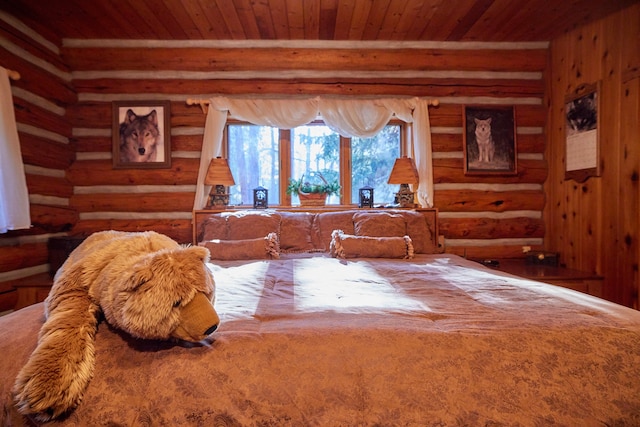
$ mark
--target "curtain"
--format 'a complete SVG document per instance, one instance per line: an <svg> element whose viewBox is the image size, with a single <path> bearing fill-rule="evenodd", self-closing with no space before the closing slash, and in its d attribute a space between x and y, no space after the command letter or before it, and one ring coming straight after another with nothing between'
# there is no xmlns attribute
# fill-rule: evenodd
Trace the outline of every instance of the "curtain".
<svg viewBox="0 0 640 427"><path fill-rule="evenodd" d="M29 228L31 224L29 199L16 122L8 73L5 68L0 67L0 233L4 233L9 230L24 229Z"/></svg>
<svg viewBox="0 0 640 427"><path fill-rule="evenodd" d="M319 97L299 99L284 98L278 99L261 99L215 97L210 100L205 127L194 209L201 209L205 206L210 187L204 187L204 179L210 159L222 154L222 137L228 113L236 119L246 121L253 124L288 129L306 124L321 116L326 124L333 130L345 136L369 138L376 135L389 121L394 115L400 120L413 124L412 140L409 149L416 162L420 178L419 184L415 188L420 206L433 207L433 187L431 145L431 136L428 112L428 100L420 98L397 98L359 99L323 98Z"/></svg>

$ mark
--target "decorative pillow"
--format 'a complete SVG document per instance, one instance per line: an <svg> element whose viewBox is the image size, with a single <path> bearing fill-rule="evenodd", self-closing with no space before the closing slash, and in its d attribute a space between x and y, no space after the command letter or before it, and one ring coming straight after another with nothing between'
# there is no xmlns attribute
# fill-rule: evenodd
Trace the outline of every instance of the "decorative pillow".
<svg viewBox="0 0 640 427"><path fill-rule="evenodd" d="M274 212L259 211L241 211L243 212L225 213L221 214L226 217L227 229L227 239L232 240L254 239L262 237L272 232L279 233L280 221L280 215Z"/></svg>
<svg viewBox="0 0 640 427"><path fill-rule="evenodd" d="M395 214L384 212L358 212L353 215L354 229L356 236L386 237L401 237L407 235L406 220L401 214Z"/></svg>
<svg viewBox="0 0 640 427"><path fill-rule="evenodd" d="M316 250L312 241L312 225L315 214L304 212L278 212L281 217L279 241L280 239L280 248L282 252L288 252L292 253L301 252L310 252Z"/></svg>
<svg viewBox="0 0 640 427"><path fill-rule="evenodd" d="M260 259L278 259L280 255L279 245L277 233L273 232L262 238L238 240L221 240L217 239L208 241L200 242L199 245L208 248L211 255L211 259L222 260L237 260Z"/></svg>
<svg viewBox="0 0 640 427"><path fill-rule="evenodd" d="M411 259L414 255L414 251L411 238L409 236L397 237L383 237L357 236L344 234L342 230L333 230L330 251L332 257L341 258L398 258Z"/></svg>
<svg viewBox="0 0 640 427"><path fill-rule="evenodd" d="M401 213L405 217L407 225L407 233L412 239L414 247L416 253L423 253L430 254L439 253L433 234L433 230L435 229L435 225L429 223L431 219L419 212L411 211L406 211Z"/></svg>
<svg viewBox="0 0 640 427"><path fill-rule="evenodd" d="M315 247L323 251L329 250L333 230L339 229L348 234L354 234L353 218L354 212L353 210L348 210L346 211L326 212L318 213L314 222L313 227L318 240L314 242Z"/></svg>
<svg viewBox="0 0 640 427"><path fill-rule="evenodd" d="M213 214L205 219L201 224L199 232L196 241L207 241L217 239L227 239L227 229L226 218L216 214Z"/></svg>

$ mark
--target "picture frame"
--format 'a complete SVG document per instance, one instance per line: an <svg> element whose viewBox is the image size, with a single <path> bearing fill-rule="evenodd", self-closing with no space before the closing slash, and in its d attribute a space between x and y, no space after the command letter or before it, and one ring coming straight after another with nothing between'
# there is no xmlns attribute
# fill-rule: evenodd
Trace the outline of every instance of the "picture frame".
<svg viewBox="0 0 640 427"><path fill-rule="evenodd" d="M121 169L138 168L142 169L157 168L171 168L171 156L170 101L113 101L112 106L112 156L114 169Z"/></svg>
<svg viewBox="0 0 640 427"><path fill-rule="evenodd" d="M464 175L517 175L517 152L515 110L515 106L495 106L463 105L463 137Z"/></svg>
<svg viewBox="0 0 640 427"><path fill-rule="evenodd" d="M600 127L599 122L599 82L581 85L572 93L565 97L564 113L565 129L565 180L573 179L578 182L584 182L590 177L596 177L601 175L600 164L599 131Z"/></svg>

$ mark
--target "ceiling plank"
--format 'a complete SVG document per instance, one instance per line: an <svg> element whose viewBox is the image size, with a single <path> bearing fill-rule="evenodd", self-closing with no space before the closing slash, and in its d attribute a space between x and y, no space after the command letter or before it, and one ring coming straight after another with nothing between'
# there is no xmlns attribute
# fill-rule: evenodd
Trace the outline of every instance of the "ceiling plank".
<svg viewBox="0 0 640 427"><path fill-rule="evenodd" d="M459 17L467 14L469 10L473 7L475 0L448 0L439 4L434 14L430 25L425 30L421 37L422 40L446 40L448 36L459 21Z"/></svg>
<svg viewBox="0 0 640 427"><path fill-rule="evenodd" d="M219 34L214 29L201 7L199 1L195 0L186 2L182 2L182 8L180 4L169 0L171 5L171 10L181 9L180 13L174 14L179 21L185 20L185 24L181 24L188 27L188 39L200 38L205 39L218 38ZM189 34L190 31L193 35ZM200 37L196 36L197 33Z"/></svg>
<svg viewBox="0 0 640 427"><path fill-rule="evenodd" d="M367 24L364 31L363 36L363 40L377 40L379 32L390 4L391 0L374 0L368 18Z"/></svg>
<svg viewBox="0 0 640 427"><path fill-rule="evenodd" d="M355 0L355 6L353 16L349 30L348 35L348 40L362 40L363 36L366 26L369 14L372 6L373 0Z"/></svg>
<svg viewBox="0 0 640 427"><path fill-rule="evenodd" d="M172 37L172 35L162 22L158 20L156 14L154 13L154 9L150 8L144 1L136 1L128 5L128 8L134 12L140 18L140 22L142 22L155 32L157 39L168 39Z"/></svg>
<svg viewBox="0 0 640 427"><path fill-rule="evenodd" d="M171 0L144 0L147 4L151 3L151 7L152 11L168 30L172 38L177 39L189 39L188 33L196 34L192 31L193 23L188 17L183 23L178 22L170 7L176 3ZM179 14L181 17L185 15L182 9Z"/></svg>
<svg viewBox="0 0 640 427"><path fill-rule="evenodd" d="M292 40L303 40L305 37L304 22L304 18L303 3L298 0L286 0L287 20L288 27L289 31L289 38Z"/></svg>
<svg viewBox="0 0 640 427"><path fill-rule="evenodd" d="M407 5L405 2L401 2L393 1L395 2L390 2L378 33L377 38L385 40L397 40L394 36L396 33L396 29L399 23Z"/></svg>
<svg viewBox="0 0 640 427"><path fill-rule="evenodd" d="M431 24L434 16L439 6L444 0L435 0L423 3L413 22L406 35L404 40L422 40L422 34L425 33Z"/></svg>
<svg viewBox="0 0 640 427"><path fill-rule="evenodd" d="M320 4L319 23L319 39L324 40L333 40L335 35L338 6L338 0L321 0Z"/></svg>
<svg viewBox="0 0 640 427"><path fill-rule="evenodd" d="M310 0L306 2L305 1L303 10L304 12L304 38L307 39L318 40L320 35L319 31L320 13L320 0Z"/></svg>
<svg viewBox="0 0 640 427"><path fill-rule="evenodd" d="M242 24L247 39L254 39L258 40L261 39L260 30L250 0L234 0L235 7L240 21ZM222 0L222 3L232 3L227 0Z"/></svg>
<svg viewBox="0 0 640 427"><path fill-rule="evenodd" d="M232 8L228 11L234 13L222 13L216 1L204 1L200 0L199 3L201 11L208 23L211 27L209 31L210 35L205 38L214 39L222 39L231 40L237 38L244 39L244 32L238 20L238 16L235 8ZM237 27L240 27L240 37L237 37L234 33Z"/></svg>
<svg viewBox="0 0 640 427"><path fill-rule="evenodd" d="M224 32L225 38L239 40L248 38L245 29L240 20L236 7L230 2L226 0L216 0L212 2L208 0L203 0L204 2L203 8L208 18L212 23L217 22L220 27L220 31Z"/></svg>
<svg viewBox="0 0 640 427"><path fill-rule="evenodd" d="M288 22L287 13L287 9L285 0L269 0L269 7L275 35L275 39L284 40L289 39L289 31L287 23Z"/></svg>
<svg viewBox="0 0 640 427"><path fill-rule="evenodd" d="M424 23L420 15L424 8L425 2L413 0L407 2L405 9L403 10L390 38L394 40L407 40L407 36L412 27L415 22Z"/></svg>
<svg viewBox="0 0 640 427"><path fill-rule="evenodd" d="M261 39L267 39L269 40L276 39L275 31L271 14L270 9L269 0L255 0L251 3L257 25L260 33Z"/></svg>
<svg viewBox="0 0 640 427"><path fill-rule="evenodd" d="M465 15L458 20L457 24L448 35L447 40L452 41L463 39L469 30L482 16L491 6L494 2L494 0L477 0Z"/></svg>
<svg viewBox="0 0 640 427"><path fill-rule="evenodd" d="M335 40L348 40L354 12L357 3L353 1L340 1L338 4L335 19L335 28L333 38Z"/></svg>

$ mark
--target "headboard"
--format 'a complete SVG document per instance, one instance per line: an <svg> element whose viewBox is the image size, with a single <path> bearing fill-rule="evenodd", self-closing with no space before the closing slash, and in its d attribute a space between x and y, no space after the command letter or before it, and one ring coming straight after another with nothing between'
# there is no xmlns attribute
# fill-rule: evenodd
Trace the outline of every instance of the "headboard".
<svg viewBox="0 0 640 427"><path fill-rule="evenodd" d="M274 231L279 235L281 249L285 252L325 252L329 250L331 232L338 228L349 234L379 236L394 236L407 234L412 238L416 253L432 253L441 252L438 248L438 233L437 208L397 209L365 209L336 207L311 209L299 208L281 208L261 210L256 209L238 210L197 210L193 211L192 236L192 244L198 244L204 241L216 239L221 240L236 240L260 238Z"/></svg>

